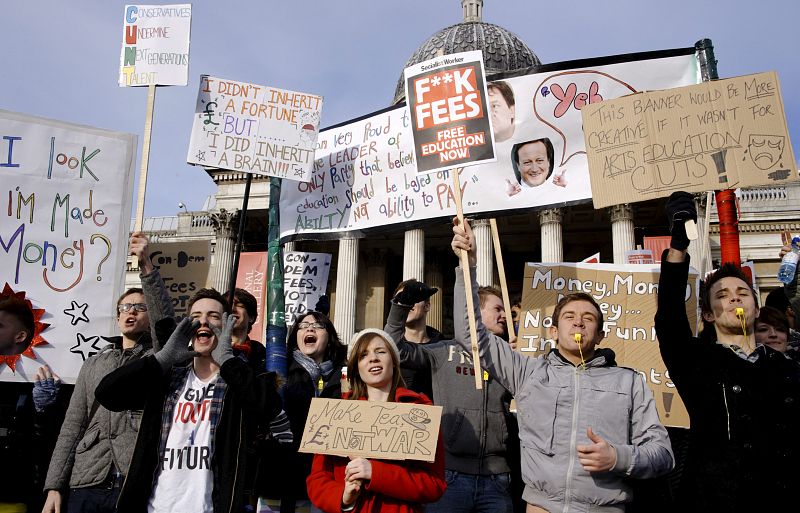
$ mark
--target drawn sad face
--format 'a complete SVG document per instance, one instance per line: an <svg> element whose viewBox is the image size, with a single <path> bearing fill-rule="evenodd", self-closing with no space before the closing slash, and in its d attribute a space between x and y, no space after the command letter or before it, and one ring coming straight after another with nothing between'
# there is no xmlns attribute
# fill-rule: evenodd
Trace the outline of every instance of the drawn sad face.
<svg viewBox="0 0 800 513"><path fill-rule="evenodd" d="M767 170L778 164L782 156L785 144L785 138L782 136L763 135L751 134L749 140L748 149L748 153L752 161L756 167L762 170Z"/></svg>

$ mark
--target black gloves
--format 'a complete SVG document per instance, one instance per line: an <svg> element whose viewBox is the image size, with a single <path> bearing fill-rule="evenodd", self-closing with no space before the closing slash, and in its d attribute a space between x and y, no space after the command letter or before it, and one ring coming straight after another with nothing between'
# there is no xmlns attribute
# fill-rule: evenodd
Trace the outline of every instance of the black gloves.
<svg viewBox="0 0 800 513"><path fill-rule="evenodd" d="M185 361L199 354L189 349L189 344L200 325L199 321L186 317L177 326L165 344L154 356L164 371L168 370L174 365Z"/></svg>
<svg viewBox="0 0 800 513"><path fill-rule="evenodd" d="M322 313L327 316L330 311L330 303L329 299L326 295L322 295L318 300L314 309L318 312Z"/></svg>
<svg viewBox="0 0 800 513"><path fill-rule="evenodd" d="M688 247L690 242L685 230L684 222L687 220L697 221L697 213L693 195L682 191L676 191L671 194L667 202L665 209L670 228L671 238L670 247L684 252Z"/></svg>
<svg viewBox="0 0 800 513"><path fill-rule="evenodd" d="M397 293L393 299L395 303L406 306L412 306L419 302L427 300L439 290L435 287L428 287L425 283L417 281L413 281L404 286L404 287L401 291Z"/></svg>

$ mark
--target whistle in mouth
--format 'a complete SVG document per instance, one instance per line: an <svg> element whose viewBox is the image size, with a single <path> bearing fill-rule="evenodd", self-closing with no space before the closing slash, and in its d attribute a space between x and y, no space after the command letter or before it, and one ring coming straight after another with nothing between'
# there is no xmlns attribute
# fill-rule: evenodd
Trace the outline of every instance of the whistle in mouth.
<svg viewBox="0 0 800 513"><path fill-rule="evenodd" d="M744 309L741 307L737 307L735 311L735 315L740 318L743 318L745 314L744 313Z"/></svg>
<svg viewBox="0 0 800 513"><path fill-rule="evenodd" d="M575 333L574 336L575 343L579 345L581 344L582 335L579 333Z"/></svg>

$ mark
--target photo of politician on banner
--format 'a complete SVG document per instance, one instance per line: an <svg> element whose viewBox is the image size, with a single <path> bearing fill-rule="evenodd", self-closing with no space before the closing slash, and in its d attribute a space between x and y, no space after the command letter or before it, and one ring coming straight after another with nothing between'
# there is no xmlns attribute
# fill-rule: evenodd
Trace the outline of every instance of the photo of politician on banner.
<svg viewBox="0 0 800 513"><path fill-rule="evenodd" d="M405 69L406 96L411 117L418 173L424 174L455 167L496 161L490 114L487 104L487 95L482 55L479 50L437 57Z"/></svg>

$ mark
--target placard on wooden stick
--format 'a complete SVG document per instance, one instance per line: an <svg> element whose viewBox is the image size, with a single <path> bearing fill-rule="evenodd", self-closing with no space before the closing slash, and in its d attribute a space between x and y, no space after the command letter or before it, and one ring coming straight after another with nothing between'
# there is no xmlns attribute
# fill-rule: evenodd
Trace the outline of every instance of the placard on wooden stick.
<svg viewBox="0 0 800 513"><path fill-rule="evenodd" d="M395 460L418 460L431 462L435 460L442 410L442 406L435 406L390 402L382 402L313 398L298 452Z"/></svg>
<svg viewBox="0 0 800 513"><path fill-rule="evenodd" d="M710 190L765 185L778 185L797 180L796 164L789 137L777 73L766 72L757 74L703 83L698 85L632 95L585 106L582 110L586 146L595 208L668 196L674 191L701 192Z"/></svg>

